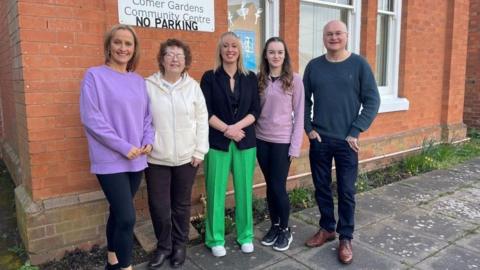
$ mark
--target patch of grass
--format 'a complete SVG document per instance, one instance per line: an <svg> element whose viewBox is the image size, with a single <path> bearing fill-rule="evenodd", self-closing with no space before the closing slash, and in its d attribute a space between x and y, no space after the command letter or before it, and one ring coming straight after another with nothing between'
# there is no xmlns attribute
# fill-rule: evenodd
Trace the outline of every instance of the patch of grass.
<svg viewBox="0 0 480 270"><path fill-rule="evenodd" d="M296 187L289 192L289 196L290 204L292 211L294 211L311 207L313 207L315 203L313 198L314 198L313 190L312 188L300 187Z"/></svg>
<svg viewBox="0 0 480 270"><path fill-rule="evenodd" d="M20 267L19 270L39 270L39 267L35 266L32 266L29 261L26 261L23 266Z"/></svg>
<svg viewBox="0 0 480 270"><path fill-rule="evenodd" d="M388 167L377 170L359 174L356 185L357 192L363 192L395 182L399 181L406 178L438 169L446 169L475 157L480 156L480 131L474 130L469 130L469 134L470 140L466 142L454 145L452 144L436 144L432 141L425 141L421 150L419 153L408 157L397 163L389 165Z"/></svg>
<svg viewBox="0 0 480 270"><path fill-rule="evenodd" d="M24 245L16 245L7 249L9 250L7 251L13 252L17 256L23 258L27 257L26 256L26 252L23 246Z"/></svg>
<svg viewBox="0 0 480 270"><path fill-rule="evenodd" d="M252 206L253 204L253 216L255 224L257 224L263 221L268 218L269 214L268 213L268 208L266 198L259 198L255 197L254 196Z"/></svg>
<svg viewBox="0 0 480 270"><path fill-rule="evenodd" d="M203 241L204 238L206 226L205 221L205 216L203 215L198 215L194 217L193 217L191 221L191 223L193 226L201 236Z"/></svg>
<svg viewBox="0 0 480 270"><path fill-rule="evenodd" d="M370 190L371 188L368 183L369 183L369 179L367 174L360 174L357 179L357 180L355 184L356 191L360 193L363 192Z"/></svg>
<svg viewBox="0 0 480 270"><path fill-rule="evenodd" d="M235 208L230 208L225 210L225 235L227 235L235 231L236 224L235 221Z"/></svg>

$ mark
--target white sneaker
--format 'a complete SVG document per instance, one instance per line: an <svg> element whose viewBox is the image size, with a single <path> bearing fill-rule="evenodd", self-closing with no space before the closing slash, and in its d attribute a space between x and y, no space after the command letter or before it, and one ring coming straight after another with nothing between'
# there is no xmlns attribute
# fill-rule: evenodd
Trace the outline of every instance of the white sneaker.
<svg viewBox="0 0 480 270"><path fill-rule="evenodd" d="M254 251L254 247L253 243L246 243L241 245L241 251L244 253L252 253Z"/></svg>
<svg viewBox="0 0 480 270"><path fill-rule="evenodd" d="M211 248L211 249L213 256L218 257L222 257L226 255L226 250L224 246L222 246L218 245L220 246L215 246Z"/></svg>

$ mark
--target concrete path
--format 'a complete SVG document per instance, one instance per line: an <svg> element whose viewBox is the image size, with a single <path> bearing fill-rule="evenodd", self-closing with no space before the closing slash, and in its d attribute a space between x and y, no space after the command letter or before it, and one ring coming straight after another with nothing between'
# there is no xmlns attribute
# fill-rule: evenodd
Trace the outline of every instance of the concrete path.
<svg viewBox="0 0 480 270"><path fill-rule="evenodd" d="M347 267L338 262L336 252L338 241L331 242L321 247L311 249L304 246L304 241L318 230L319 213L317 208L307 209L292 215L290 224L292 228L294 239L290 249L283 254L260 244L259 240L268 229L269 223L265 222L256 226L255 252L250 255L242 254L235 242L234 235L227 236L227 256L220 258L214 258L204 245L193 246L188 249L188 259L182 269L226 269L230 270L241 269L375 269L383 270L388 269L480 269L480 158L465 163L448 170L437 170L377 189L357 195L356 228L353 242L354 262ZM146 263L138 265L133 269L140 270L147 269ZM162 269L170 269L166 264Z"/></svg>

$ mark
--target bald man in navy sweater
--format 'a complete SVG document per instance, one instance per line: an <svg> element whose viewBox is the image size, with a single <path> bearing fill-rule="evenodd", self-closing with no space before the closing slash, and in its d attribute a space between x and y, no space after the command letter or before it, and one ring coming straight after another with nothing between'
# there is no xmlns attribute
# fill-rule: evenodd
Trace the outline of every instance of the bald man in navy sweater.
<svg viewBox="0 0 480 270"><path fill-rule="evenodd" d="M321 215L319 223L320 230L305 243L310 247L317 247L336 238L335 230L339 235L338 259L345 264L350 264L353 259L351 241L353 237L355 205L355 183L357 178L358 168L359 134L364 131L370 126L378 112L380 101L378 89L371 68L364 58L346 50L348 37L347 28L343 22L334 20L327 23L324 28L323 35L323 40L327 53L310 61L305 70L303 79L305 88L305 129L310 141L309 158L315 190L315 196ZM335 160L338 200L338 224L335 219L333 196L330 188L332 180L332 160ZM313 106L313 120L312 116L312 104Z"/></svg>

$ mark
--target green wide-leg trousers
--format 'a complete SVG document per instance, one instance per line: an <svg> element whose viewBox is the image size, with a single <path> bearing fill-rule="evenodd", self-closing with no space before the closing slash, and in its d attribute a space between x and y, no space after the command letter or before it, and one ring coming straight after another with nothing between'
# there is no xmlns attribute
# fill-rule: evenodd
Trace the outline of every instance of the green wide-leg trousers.
<svg viewBox="0 0 480 270"><path fill-rule="evenodd" d="M225 244L225 203L228 177L231 170L233 177L235 206L235 218L237 233L237 241L239 244L252 243L254 235L253 230L252 198L253 182L253 178L255 166L256 148L252 148L244 150L239 150L234 142L230 142L228 152L212 149L211 148L205 158L205 176L207 196L206 230L205 239L205 243L207 247L222 246Z"/></svg>

